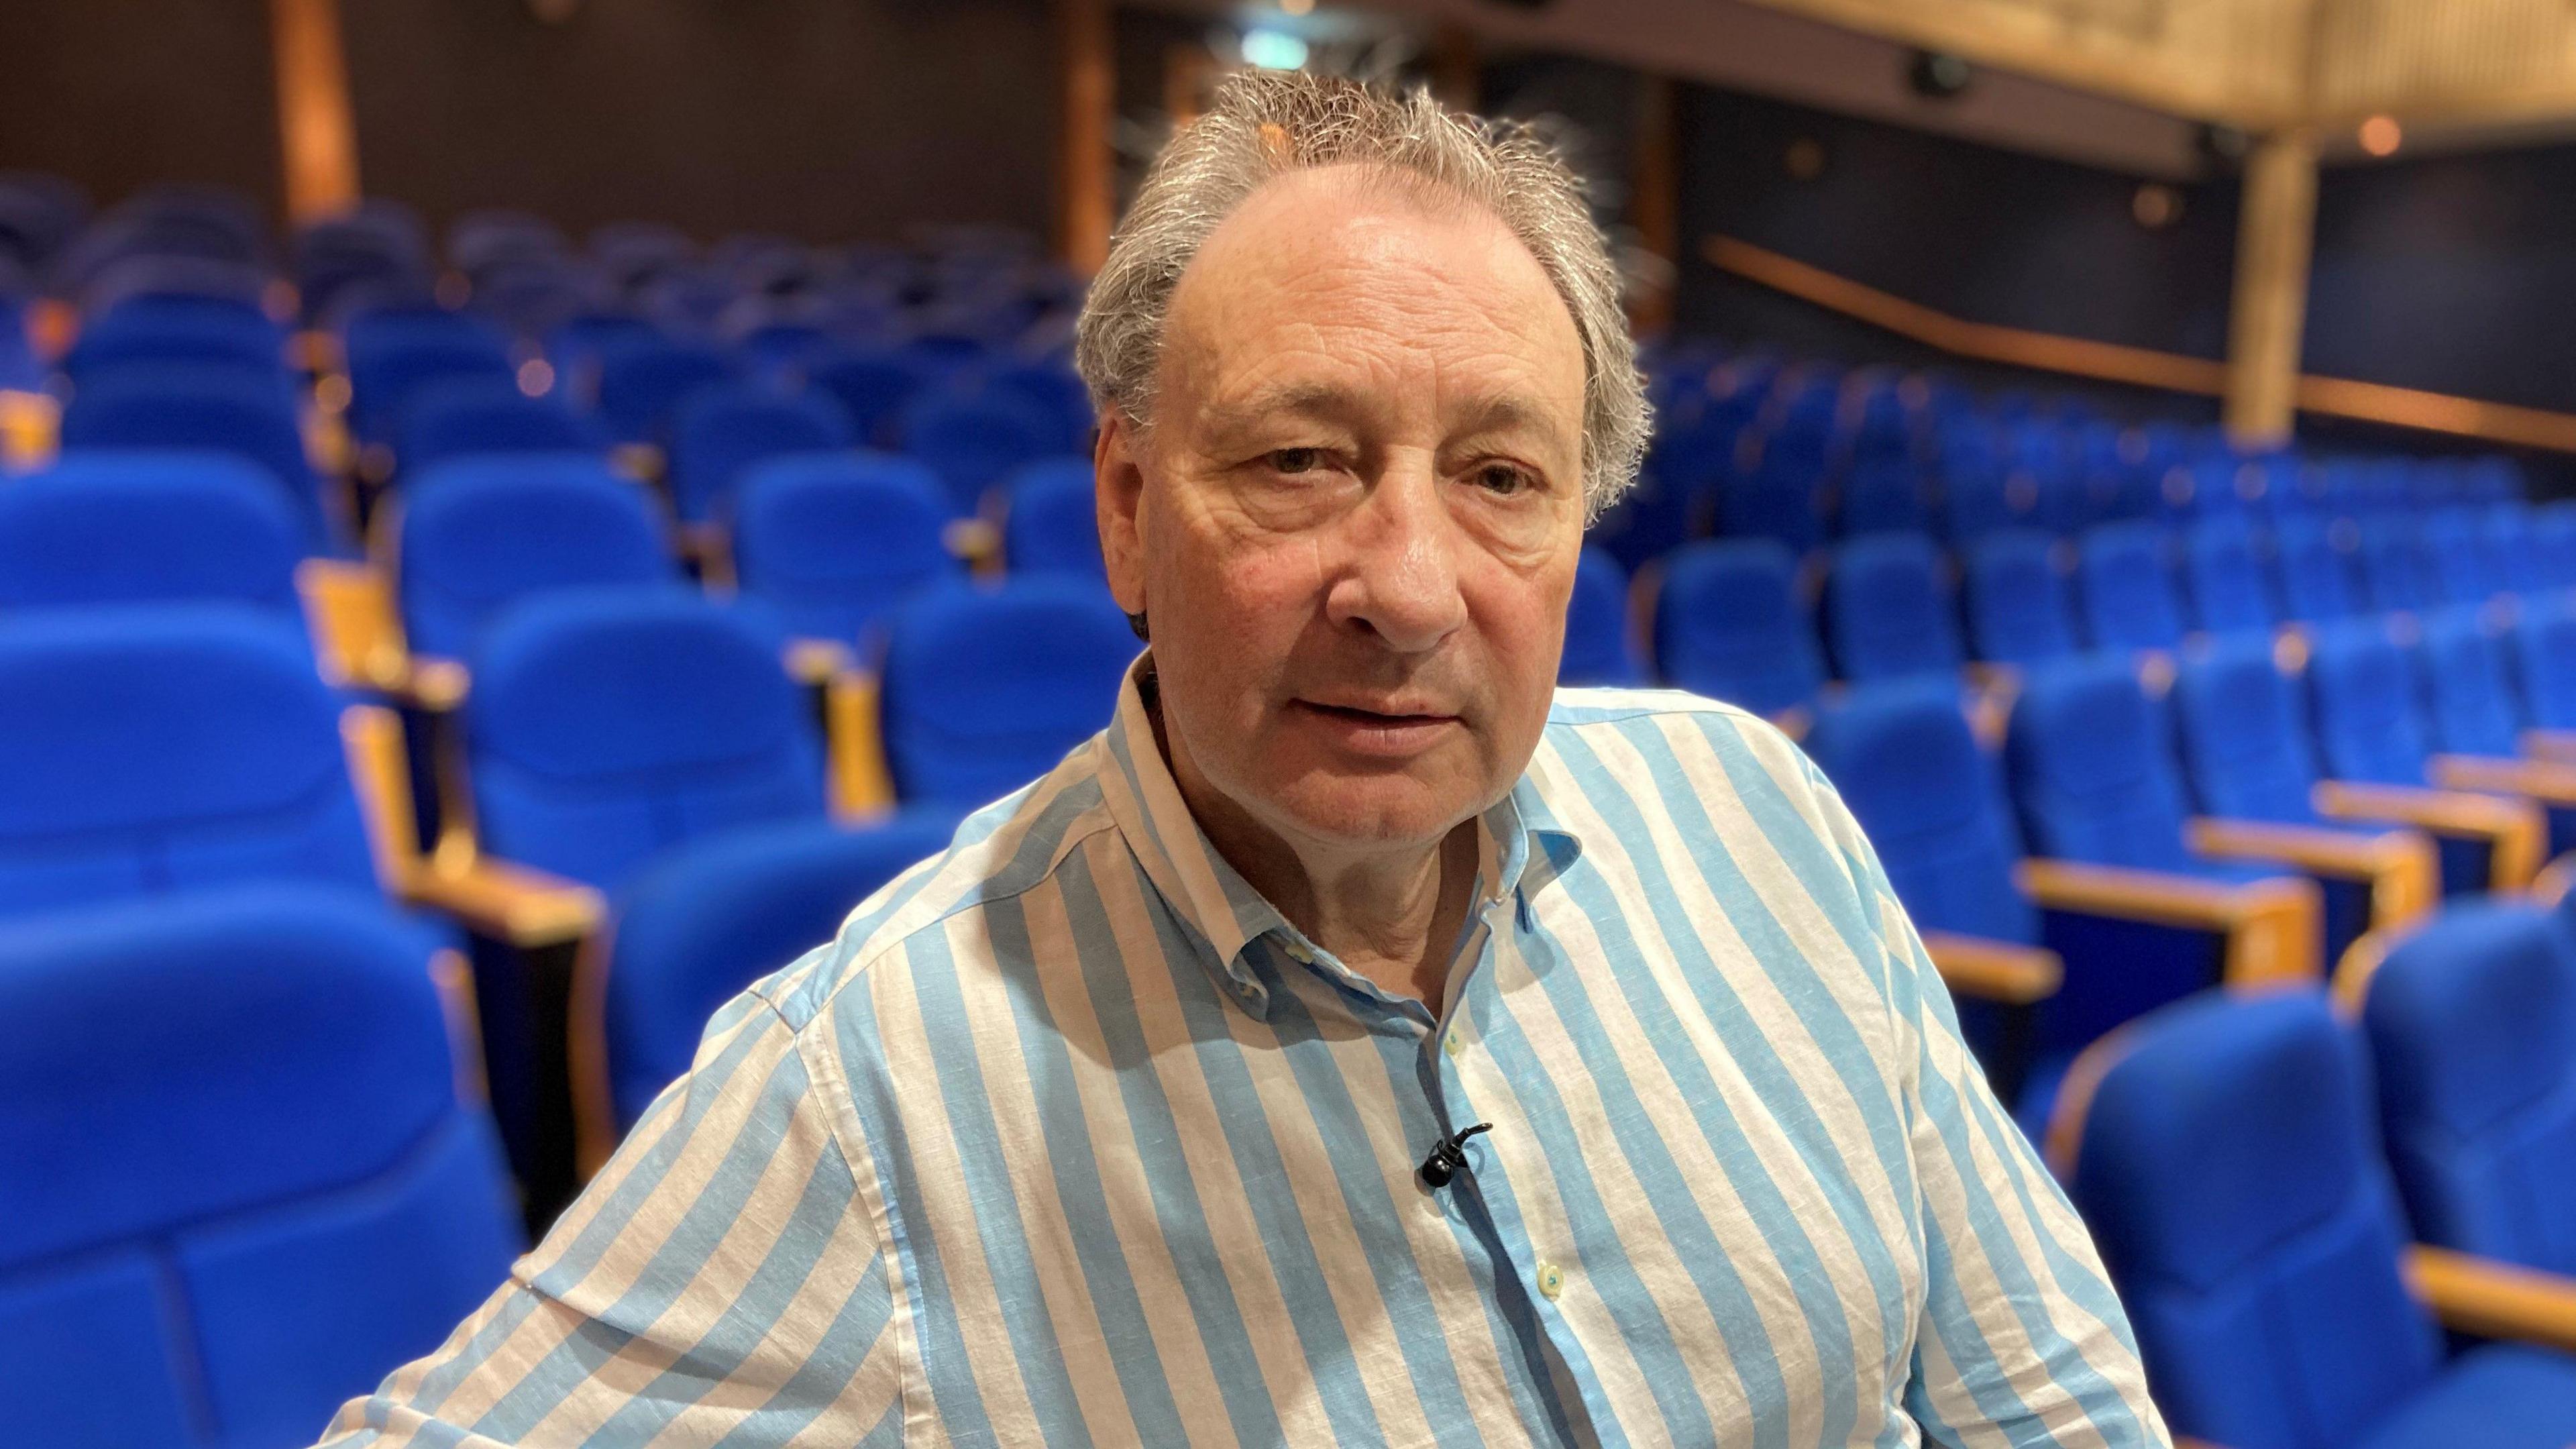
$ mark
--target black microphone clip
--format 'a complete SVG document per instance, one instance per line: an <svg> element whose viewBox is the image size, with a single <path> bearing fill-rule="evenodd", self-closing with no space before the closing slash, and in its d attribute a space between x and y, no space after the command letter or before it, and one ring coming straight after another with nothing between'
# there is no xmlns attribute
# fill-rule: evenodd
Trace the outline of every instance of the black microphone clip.
<svg viewBox="0 0 2576 1449"><path fill-rule="evenodd" d="M1473 1135L1491 1130L1491 1123L1476 1123L1438 1140L1417 1171L1427 1188L1435 1190L1446 1187L1466 1164L1462 1149L1467 1139Z"/></svg>

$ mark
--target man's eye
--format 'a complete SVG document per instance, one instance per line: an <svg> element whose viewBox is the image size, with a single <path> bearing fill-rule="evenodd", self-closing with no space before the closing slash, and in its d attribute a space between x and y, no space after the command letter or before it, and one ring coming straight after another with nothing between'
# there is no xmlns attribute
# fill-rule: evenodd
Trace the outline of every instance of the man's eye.
<svg viewBox="0 0 2576 1449"><path fill-rule="evenodd" d="M1514 494L1528 486L1532 481L1526 470L1507 463L1488 463L1476 469L1475 480L1481 486L1500 495Z"/></svg>
<svg viewBox="0 0 2576 1449"><path fill-rule="evenodd" d="M1276 449L1267 455L1268 464L1274 471L1284 474L1295 474L1309 472L1321 463L1321 453L1319 449L1308 447Z"/></svg>

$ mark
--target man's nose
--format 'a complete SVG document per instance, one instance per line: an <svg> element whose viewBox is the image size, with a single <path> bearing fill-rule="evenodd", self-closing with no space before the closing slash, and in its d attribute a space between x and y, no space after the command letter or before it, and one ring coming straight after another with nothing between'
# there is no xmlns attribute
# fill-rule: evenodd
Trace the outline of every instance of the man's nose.
<svg viewBox="0 0 2576 1449"><path fill-rule="evenodd" d="M1428 652L1462 625L1467 615L1458 580L1455 526L1441 496L1441 482L1427 460L1391 464L1361 509L1348 521L1348 566L1327 597L1328 614L1337 625L1367 629L1399 653Z"/></svg>

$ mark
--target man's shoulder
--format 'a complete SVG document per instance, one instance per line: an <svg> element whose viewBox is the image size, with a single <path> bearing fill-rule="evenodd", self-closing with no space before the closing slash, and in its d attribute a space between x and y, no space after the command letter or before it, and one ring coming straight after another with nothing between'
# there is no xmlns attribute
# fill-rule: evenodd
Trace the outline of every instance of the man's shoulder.
<svg viewBox="0 0 2576 1449"><path fill-rule="evenodd" d="M962 919L984 913L1043 884L1092 839L1116 827L1103 800L1097 771L1073 768L1070 758L1065 767L964 819L946 849L901 873L850 911L834 938L752 988L799 1032L828 1012L836 999L891 963L903 960L912 944L953 931Z"/></svg>
<svg viewBox="0 0 2576 1449"><path fill-rule="evenodd" d="M1553 697L1546 728L1547 743L1558 744L1643 729L1698 737L1706 750L1804 770L1804 756L1786 733L1773 723L1739 706L1673 688L1558 688Z"/></svg>

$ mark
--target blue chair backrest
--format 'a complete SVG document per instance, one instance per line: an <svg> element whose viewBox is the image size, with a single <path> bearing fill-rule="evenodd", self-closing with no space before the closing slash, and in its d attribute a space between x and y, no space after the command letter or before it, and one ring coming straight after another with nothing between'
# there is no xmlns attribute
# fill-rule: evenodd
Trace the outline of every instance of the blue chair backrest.
<svg viewBox="0 0 2576 1449"><path fill-rule="evenodd" d="M1558 681L1565 686L1636 687L1646 680L1631 621L1629 577L1613 555L1589 545L1581 550L1570 600Z"/></svg>
<svg viewBox="0 0 2576 1449"><path fill-rule="evenodd" d="M670 588L563 591L524 601L492 623L471 658L474 686L464 713L480 842L493 854L612 890L657 849L744 822L823 817L825 792L819 740L807 700L782 670L783 636L751 612Z"/></svg>
<svg viewBox="0 0 2576 1449"><path fill-rule="evenodd" d="M1031 463L1012 473L1005 486L1003 553L1006 566L1013 574L1060 573L1106 581L1106 568L1098 529L1094 464L1086 457L1067 456Z"/></svg>
<svg viewBox="0 0 2576 1449"><path fill-rule="evenodd" d="M610 937L613 945L603 992L606 1062L617 1127L628 1130L660 1091L688 1071L707 1021L727 1000L831 938L854 909L899 873L945 849L955 828L955 817L934 812L902 815L861 829L811 819L728 829L676 847L642 871L618 894Z"/></svg>
<svg viewBox="0 0 2576 1449"><path fill-rule="evenodd" d="M944 481L953 505L961 512L974 512L984 493L1022 465L1059 453L1063 447L1056 423L1025 402L1011 397L930 392L916 398L905 407L900 424L903 451L930 466Z"/></svg>
<svg viewBox="0 0 2576 1449"><path fill-rule="evenodd" d="M0 487L0 609L195 600L232 600L300 625L302 618L294 576L307 544L304 524L263 470L233 455L179 451L130 453L102 450L67 455L51 469Z"/></svg>
<svg viewBox="0 0 2576 1449"><path fill-rule="evenodd" d="M2553 589L2576 588L2576 499L2560 499L2531 509L2531 532L2541 585Z"/></svg>
<svg viewBox="0 0 2576 1449"><path fill-rule="evenodd" d="M2170 649L2178 645L2186 629L2170 565L2170 540L2162 526L2142 521L2109 524L2086 533L2079 543L2079 597L2091 644L2104 649Z"/></svg>
<svg viewBox="0 0 2576 1449"><path fill-rule="evenodd" d="M2510 639L2526 724L2552 730L2576 729L2576 602L2563 597L2544 597L2527 601Z"/></svg>
<svg viewBox="0 0 2576 1449"><path fill-rule="evenodd" d="M1954 685L1928 680L1903 680L1856 687L1840 701L1821 709L1805 745L1870 837L1896 894L1919 927L2034 945L2041 939L2038 914L2014 883L2011 868L2024 852L1997 780L1995 764L1977 748Z"/></svg>
<svg viewBox="0 0 2576 1449"><path fill-rule="evenodd" d="M348 418L352 431L366 441L391 443L397 438L407 409L424 387L441 380L472 377L500 380L515 379L509 338L501 329L483 318L431 308L387 309L353 318L346 329L345 349L350 391Z"/></svg>
<svg viewBox="0 0 2576 1449"><path fill-rule="evenodd" d="M2359 591L2354 579L2352 558L2358 548L2359 528L2352 520L2302 516L2282 520L2273 530L2272 556L2284 617L2314 624L2350 617L2360 610Z"/></svg>
<svg viewBox="0 0 2576 1449"><path fill-rule="evenodd" d="M318 491L291 396L281 381L234 365L205 363L133 364L106 372L84 387L63 411L60 440L66 453L95 449L197 449L231 453L265 468L304 523L308 536L317 547L327 538Z"/></svg>
<svg viewBox="0 0 2576 1449"><path fill-rule="evenodd" d="M1989 534L1970 545L1965 555L1964 604L1970 642L1977 658L1994 663L2026 667L2077 652L2070 581L2057 562L2057 540L2035 530L2006 530Z"/></svg>
<svg viewBox="0 0 2576 1449"><path fill-rule="evenodd" d="M925 374L888 351L855 351L825 356L809 365L806 374L808 385L838 401L864 444L883 448L895 444L903 410L927 385Z"/></svg>
<svg viewBox="0 0 2576 1449"><path fill-rule="evenodd" d="M396 443L396 456L408 477L451 458L482 453L604 453L609 441L593 420L572 410L558 396L530 397L522 391L515 378L476 376L440 379L421 385L405 412Z"/></svg>
<svg viewBox="0 0 2576 1449"><path fill-rule="evenodd" d="M2006 770L2026 838L2036 854L2089 863L2182 872L2196 869L2183 841L2186 815L2183 793L2162 738L2157 712L2124 659L2089 656L2056 662L2029 673L2007 726Z"/></svg>
<svg viewBox="0 0 2576 1449"><path fill-rule="evenodd" d="M1877 532L1930 532L1932 525L1932 509L1920 465L1909 455L1864 456L1855 459L1839 490L1840 510L1839 527L1846 538Z"/></svg>
<svg viewBox="0 0 2576 1449"><path fill-rule="evenodd" d="M1827 586L1825 615L1833 653L1843 679L1864 681L1925 674L1954 674L1965 661L1954 608L1941 573L1941 559L1929 539L1919 535L1884 534L1847 541L1836 549Z"/></svg>
<svg viewBox="0 0 2576 1449"><path fill-rule="evenodd" d="M372 890L378 882L339 735L339 704L316 676L308 642L294 626L241 606L196 602L45 611L0 624L0 915L198 886L276 877L325 881Z"/></svg>
<svg viewBox="0 0 2576 1449"><path fill-rule="evenodd" d="M2534 537L2532 509L2518 501L2492 503L2480 511L2480 527L2489 556L2497 572L2497 584L2505 591L2526 594L2546 587L2541 560Z"/></svg>
<svg viewBox="0 0 2576 1449"><path fill-rule="evenodd" d="M2509 757L2519 754L2520 721L2502 637L2488 628L2475 607L2462 605L2434 611L2423 616L2416 674L2423 691L2423 713L2433 747L2447 753Z"/></svg>
<svg viewBox="0 0 2576 1449"><path fill-rule="evenodd" d="M1830 391L1807 394L1750 447L1751 467L1723 474L1718 527L1726 536L1772 538L1801 554L1823 542L1827 484L1832 467L1834 399Z"/></svg>
<svg viewBox="0 0 2576 1449"><path fill-rule="evenodd" d="M2442 601L2441 589L2420 520L2413 517L2383 516L2363 519L2360 523L2360 560L2365 593L2372 607L2383 612L2426 608Z"/></svg>
<svg viewBox="0 0 2576 1449"><path fill-rule="evenodd" d="M489 1120L460 1099L456 1061L430 964L434 940L372 899L322 887L267 884L59 914L0 933L0 1159L12 1167L0 1180L0 1381L14 1436L44 1444L282 1445L308 1441L340 1405L436 1345L499 1283L519 1245L514 1206Z"/></svg>
<svg viewBox="0 0 2576 1449"><path fill-rule="evenodd" d="M1141 648L1125 617L1098 583L1056 576L1009 580L996 590L958 585L918 594L893 612L883 664L883 738L898 797L903 803L963 810L980 807L1038 779L1113 718L1124 671Z"/></svg>
<svg viewBox="0 0 2576 1449"><path fill-rule="evenodd" d="M677 514L684 521L697 522L717 516L747 468L773 457L844 450L858 441L844 413L829 397L812 394L785 394L760 383L727 383L704 386L683 399L672 419L666 473Z"/></svg>
<svg viewBox="0 0 2576 1449"><path fill-rule="evenodd" d="M2422 536L2432 564L2438 598L2457 604L2476 604L2504 590L2503 567L2489 546L2483 512L2466 506L2440 509L2421 522Z"/></svg>
<svg viewBox="0 0 2576 1449"><path fill-rule="evenodd" d="M655 335L647 337L629 337L609 343L600 354L596 399L597 413L614 438L626 442L660 442L680 401L700 387L729 380L738 374L738 365L730 355L712 346Z"/></svg>
<svg viewBox="0 0 2576 1449"><path fill-rule="evenodd" d="M2251 527L2239 518L2204 519L2185 533L2183 540L2182 571L2196 629L2213 633L2271 629L2279 615L2266 585Z"/></svg>
<svg viewBox="0 0 2576 1449"><path fill-rule="evenodd" d="M2321 761L2330 778L2414 786L2425 785L2430 746L2416 708L2419 691L2412 660L2380 620L2351 620L2316 631L2307 666L2308 697Z"/></svg>
<svg viewBox="0 0 2576 1449"><path fill-rule="evenodd" d="M486 626L512 603L549 591L605 585L677 583L678 576L657 516L639 489L598 458L561 453L473 455L436 465L418 477L397 506L394 575L407 646L415 654L463 659Z"/></svg>
<svg viewBox="0 0 2576 1449"><path fill-rule="evenodd" d="M2576 950L2562 918L2528 903L2488 897L2452 906L2399 941L2369 980L2360 1020L2372 1049L2384 1145L2402 1200L2421 1240L2558 1274L2576 1274L2576 1217L2565 1210L2576 1191Z"/></svg>
<svg viewBox="0 0 2576 1449"><path fill-rule="evenodd" d="M2170 701L2184 776L2200 812L2217 817L2308 824L2317 820L2311 796L2318 774L2303 709L2295 683L2278 667L2269 641L2252 635L2218 640L2207 651L2186 657L2178 666Z"/></svg>
<svg viewBox="0 0 2576 1449"><path fill-rule="evenodd" d="M982 374L982 387L992 394L1013 398L1057 421L1059 442L1067 450L1088 456L1095 421L1094 410L1086 386L1071 366L1055 361L1024 362L993 368Z"/></svg>
<svg viewBox="0 0 2576 1449"><path fill-rule="evenodd" d="M852 641L881 625L886 614L908 594L958 577L961 565L946 547L944 531L952 516L940 481L916 460L847 451L775 458L748 469L740 484L733 537L734 562L741 589L770 607L794 636Z"/></svg>
<svg viewBox="0 0 2576 1449"><path fill-rule="evenodd" d="M2175 1431L2246 1449L2325 1449L2363 1442L2382 1416L2431 1380L2442 1353L2435 1327L2398 1276L2404 1238L2387 1172L2370 1132L2367 1074L2358 1043L2314 993L2235 997L2211 993L2136 1022L2127 1053L2106 1071L2091 1101L2069 1187L2129 1311L2158 1401Z"/></svg>
<svg viewBox="0 0 2576 1449"><path fill-rule="evenodd" d="M257 305L232 299L151 295L132 298L87 321L62 366L76 385L114 367L140 362L206 362L229 363L285 376L284 332Z"/></svg>
<svg viewBox="0 0 2576 1449"><path fill-rule="evenodd" d="M1666 683L1765 715L1813 704L1824 680L1824 667L1810 612L1797 593L1795 560L1777 540L1761 539L1687 544L1667 557L1654 603L1652 630L1657 667Z"/></svg>

